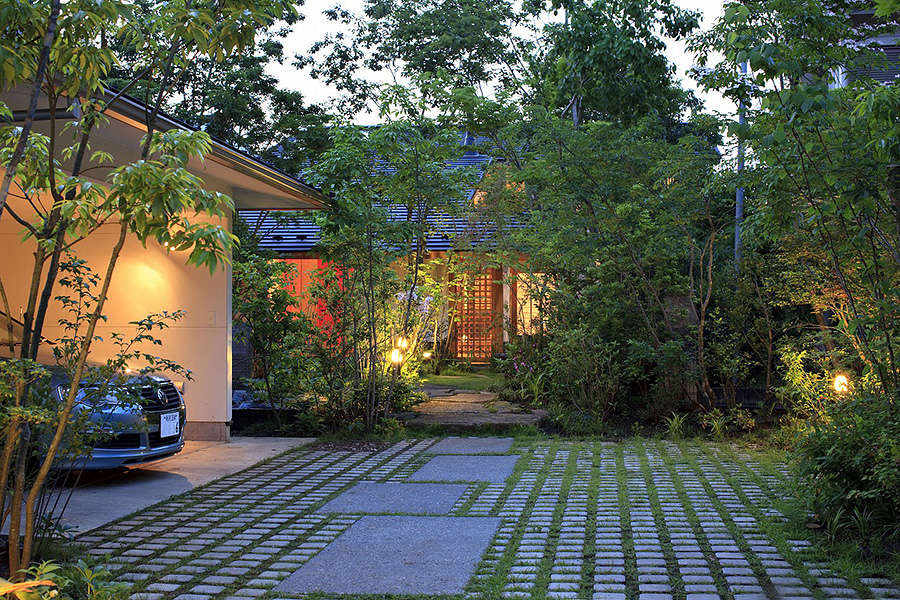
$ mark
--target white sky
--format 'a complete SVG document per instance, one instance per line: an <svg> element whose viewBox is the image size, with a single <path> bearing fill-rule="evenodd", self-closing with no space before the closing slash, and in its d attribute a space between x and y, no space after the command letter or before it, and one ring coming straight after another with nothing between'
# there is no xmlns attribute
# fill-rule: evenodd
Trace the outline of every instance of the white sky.
<svg viewBox="0 0 900 600"><path fill-rule="evenodd" d="M298 23L285 42L286 54L290 57L298 53L307 54L311 45L324 37L327 32L336 32L339 26L325 18L322 12L338 3L343 7L357 14L362 12L365 0L307 0L301 11L306 16L305 20ZM284 65L272 65L268 71L278 78L285 87L302 92L307 103L326 103L330 97L337 95L336 91L309 76L308 70L299 71L291 65L292 59L285 61ZM684 43L668 40L666 55L674 65L684 87L697 90L696 85L685 73L693 64L693 56L688 55ZM702 14L701 28L706 29L722 14L723 0L675 0L683 8L698 11ZM715 93L710 94L697 91L697 95L706 102L707 110L725 113L733 113L737 110L730 101ZM362 124L371 124L377 122L377 116L371 115L358 115L356 121Z"/></svg>

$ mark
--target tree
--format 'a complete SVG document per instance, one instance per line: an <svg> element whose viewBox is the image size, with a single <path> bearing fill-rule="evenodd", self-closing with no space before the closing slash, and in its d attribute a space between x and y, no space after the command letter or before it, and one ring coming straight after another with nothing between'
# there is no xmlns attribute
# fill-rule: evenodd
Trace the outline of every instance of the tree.
<svg viewBox="0 0 900 600"><path fill-rule="evenodd" d="M290 264L256 255L244 256L241 261L235 260L233 270L233 309L235 321L244 325L236 334L236 338L248 340L253 350L254 366L253 377L261 381L261 387L276 419L280 422L280 411L285 408L286 401L297 396L303 391L300 385L304 374L310 370L303 357L304 336L308 335L306 317L299 309L296 299L287 286L294 273Z"/></svg>
<svg viewBox="0 0 900 600"><path fill-rule="evenodd" d="M884 67L887 58L873 42L881 34L895 35L898 25L897 15L889 14L891 2L880 2L882 18L866 19L867 3L811 0L802 2L730 3L716 26L695 45L706 54L699 73L704 84L732 95L748 106L746 123L734 123L730 130L746 144L751 162L744 179L753 189L749 222L758 246L772 248L777 260L798 274L790 290L791 303L815 314L821 336L804 348L784 348L783 399L807 402L802 408L812 422L797 451L799 475L811 510L829 522L829 529L844 530L850 514L867 514L866 525L882 520L895 525L898 511L897 445L900 428L900 363L897 355L900 317L900 212L896 166L900 161L900 92L895 85L880 85L865 75ZM851 388L841 395L828 388L839 367L854 375ZM842 88L834 85L837 73L849 74L850 83ZM807 359L814 352L825 355L818 365ZM708 58L714 50L725 57L714 63ZM749 75L741 75L740 64L748 65Z"/></svg>
<svg viewBox="0 0 900 600"><path fill-rule="evenodd" d="M128 2L31 2L3 2L0 7L6 25L0 36L0 88L27 88L30 99L22 127L5 127L0 130L0 153L5 171L0 198L2 217L17 220L35 247L28 302L23 317L24 333L13 368L5 372L3 403L4 431L0 465L0 490L9 495L8 506L10 574L19 579L32 558L37 501L64 438L104 307L115 267L127 237L134 236L143 243L152 240L189 252L189 262L214 270L225 257L232 237L224 228L194 219L195 215L221 217L231 204L227 197L204 190L200 180L185 170L189 158L209 153L209 137L201 132L157 131L158 114L176 82L197 57L223 58L250 45L256 26L264 26L293 8L278 1L195 6L191 0L159 3L139 19ZM43 328L64 254L107 222L114 224L117 232L91 308L83 322L68 365L71 384L63 404L50 416L53 433L39 457L39 466L33 480L26 482L26 465L36 443L31 426L49 417L35 404L35 382L40 371L35 362L42 339ZM138 161L113 167L113 157L101 152L90 153L91 135L107 120L106 111L122 97L105 91L105 80L117 57L106 41L113 35L120 36L124 43L145 60L138 77L120 88L125 92L142 80L141 89L154 91L145 109L146 132ZM51 107L71 105L67 110L50 108L51 137L36 134L32 129L39 100ZM106 187L95 185L84 174L97 166L111 168ZM35 207L35 216L20 212L8 200L12 194ZM71 160L64 172L58 157ZM66 131L71 133L72 144L65 143ZM36 199L47 198L46 210ZM4 299L4 313L11 314ZM59 123L71 119L64 129Z"/></svg>
<svg viewBox="0 0 900 600"><path fill-rule="evenodd" d="M674 39L683 39L699 25L697 13L680 9L668 0L551 0L526 2L526 8L536 15L548 8L554 12L564 11L564 22L549 23L545 28L547 54L534 59L535 89L544 89L553 106L571 114L576 127L581 121L606 119L632 125L643 115L654 112L661 116L678 119L689 97L673 81L674 69L662 52L666 48L659 36L665 35Z"/></svg>
<svg viewBox="0 0 900 600"><path fill-rule="evenodd" d="M390 408L398 383L402 383L405 365L415 365L414 355L423 342L434 314L430 299L421 295L427 260L426 236L433 231L435 223L459 213L474 174L464 169L452 170L445 165L459 150L458 133L421 116L420 100L404 90L393 88L385 101L385 114L397 116L378 128L345 127L333 130L333 146L315 167L314 180L335 197L331 210L321 216L323 259L327 264L312 299L325 307L322 330L328 339L314 345L323 369L343 373L343 377L326 378L341 389L328 388L332 406L348 404L347 415L361 420L369 432Z"/></svg>
<svg viewBox="0 0 900 600"><path fill-rule="evenodd" d="M273 63L283 63L285 58L283 40L295 23L303 18L292 8L276 16L278 20L257 28L253 42L240 52L221 56L196 56L190 69L184 70L174 82L163 107L166 112L226 143L258 157L289 172L298 173L302 165L322 152L327 144L326 125L329 119L322 108L316 105L306 105L302 93L282 88L276 78L266 73L266 67ZM147 67L147 58L131 48L123 35L113 41L119 58L108 79L108 85L118 89L130 85L132 93L148 104L159 87L149 80L147 86L131 84ZM147 0L135 4L134 8L140 20L145 21L158 9L154 2ZM142 35L160 37L148 28Z"/></svg>
<svg viewBox="0 0 900 600"><path fill-rule="evenodd" d="M378 101L380 88L359 74L366 69L375 72L389 70L396 75L415 80L442 79L451 87L480 87L498 78L508 80L521 59L519 42L512 34L512 28L521 21L509 1L467 0L416 0L412 2L398 2L394 0L367 0L364 15L354 15L348 11L335 8L324 13L332 20L341 22L349 32L331 35L313 45L311 55L324 53L324 57L314 64L311 58L299 57L298 67L312 64L311 76L322 79L348 95L339 105L342 112L356 113L363 109L370 110Z"/></svg>
<svg viewBox="0 0 900 600"><path fill-rule="evenodd" d="M752 173L761 198L754 219L760 224L758 231L772 241L794 236L805 248L824 250L824 259L830 263L830 298L820 297L819 309L833 311L845 339L855 347L866 373L883 392L894 395L900 388L895 329L900 303L895 284L900 267L900 212L894 199L893 168L900 160L897 124L897 90L860 78L846 89L832 88L831 72L869 66L877 68L879 57L877 50L845 40L862 41L885 29L893 30L897 24L874 21L870 27L851 28L850 12L857 4L808 2L801 4L731 5L713 34L703 39L700 48L724 50L726 59L704 73L704 81L743 98L755 100L759 107L749 111L747 125L734 125L731 131L745 139L759 165ZM753 76L747 80L736 77L738 63L748 61ZM807 16L804 27L798 27L797 15Z"/></svg>

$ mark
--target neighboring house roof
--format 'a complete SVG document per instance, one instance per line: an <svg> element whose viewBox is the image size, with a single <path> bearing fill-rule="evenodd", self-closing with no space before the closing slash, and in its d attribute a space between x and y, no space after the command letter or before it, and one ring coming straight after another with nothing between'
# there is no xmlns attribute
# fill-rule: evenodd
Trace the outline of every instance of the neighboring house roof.
<svg viewBox="0 0 900 600"><path fill-rule="evenodd" d="M319 227L312 220L301 218L277 218L266 211L241 210L239 214L260 237L260 246L283 254L296 254L314 252L321 238ZM459 216L442 213L428 215L427 221L431 229L426 239L426 248L430 251L446 251L457 246L455 242L464 238L471 245L485 240L485 229L473 225L471 219L463 215ZM484 169L492 161L492 157L468 149L462 156L447 163L445 168L452 169L471 167ZM404 205L390 208L390 220L402 221L407 219L407 209ZM468 190L468 199L471 200L476 190ZM471 142L464 134L462 143Z"/></svg>
<svg viewBox="0 0 900 600"><path fill-rule="evenodd" d="M189 165L190 170L201 174L206 173L232 184L232 196L236 209L299 210L326 207L327 198L320 191L297 178L219 140L211 138L211 152L201 161L194 158ZM121 94L106 112L111 121L96 131L95 135L114 140L124 147L124 152L114 154L114 158L132 160L136 158L134 153L146 128L147 107L137 99ZM13 111L14 122L23 122L26 112L17 108L28 106L30 91L23 88L3 91L3 99ZM160 131L181 130L198 131L198 129L170 115L160 113L157 118L156 128ZM45 103L34 119L38 122L49 119L49 106ZM107 93L106 97L109 101L114 97L112 93ZM119 124L129 126L124 129Z"/></svg>

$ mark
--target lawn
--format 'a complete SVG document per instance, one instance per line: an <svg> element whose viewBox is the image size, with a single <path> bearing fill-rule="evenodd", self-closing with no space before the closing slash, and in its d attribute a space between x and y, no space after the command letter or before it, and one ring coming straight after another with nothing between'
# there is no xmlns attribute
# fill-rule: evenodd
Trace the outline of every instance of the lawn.
<svg viewBox="0 0 900 600"><path fill-rule="evenodd" d="M425 380L427 384L452 387L462 389L481 391L499 386L503 382L503 377L501 374L490 372L482 373L471 373L440 375L431 374L426 376Z"/></svg>

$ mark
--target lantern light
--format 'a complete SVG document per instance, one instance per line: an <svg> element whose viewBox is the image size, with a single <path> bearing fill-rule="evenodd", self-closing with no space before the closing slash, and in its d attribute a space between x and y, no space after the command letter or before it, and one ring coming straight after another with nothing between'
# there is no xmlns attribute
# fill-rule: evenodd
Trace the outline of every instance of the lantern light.
<svg viewBox="0 0 900 600"><path fill-rule="evenodd" d="M837 393L842 394L849 392L850 384L849 378L845 374L840 374L835 377L834 382L834 388Z"/></svg>
<svg viewBox="0 0 900 600"><path fill-rule="evenodd" d="M399 364L403 359L402 352L398 349L392 349L390 357L391 362L395 364Z"/></svg>
<svg viewBox="0 0 900 600"><path fill-rule="evenodd" d="M423 351L422 357L424 360L428 360L431 358L432 354L432 352L430 351L425 351L424 353Z"/></svg>
<svg viewBox="0 0 900 600"><path fill-rule="evenodd" d="M401 349L405 349L407 348L409 344L407 339L403 337L399 337L397 343L397 347Z"/></svg>

